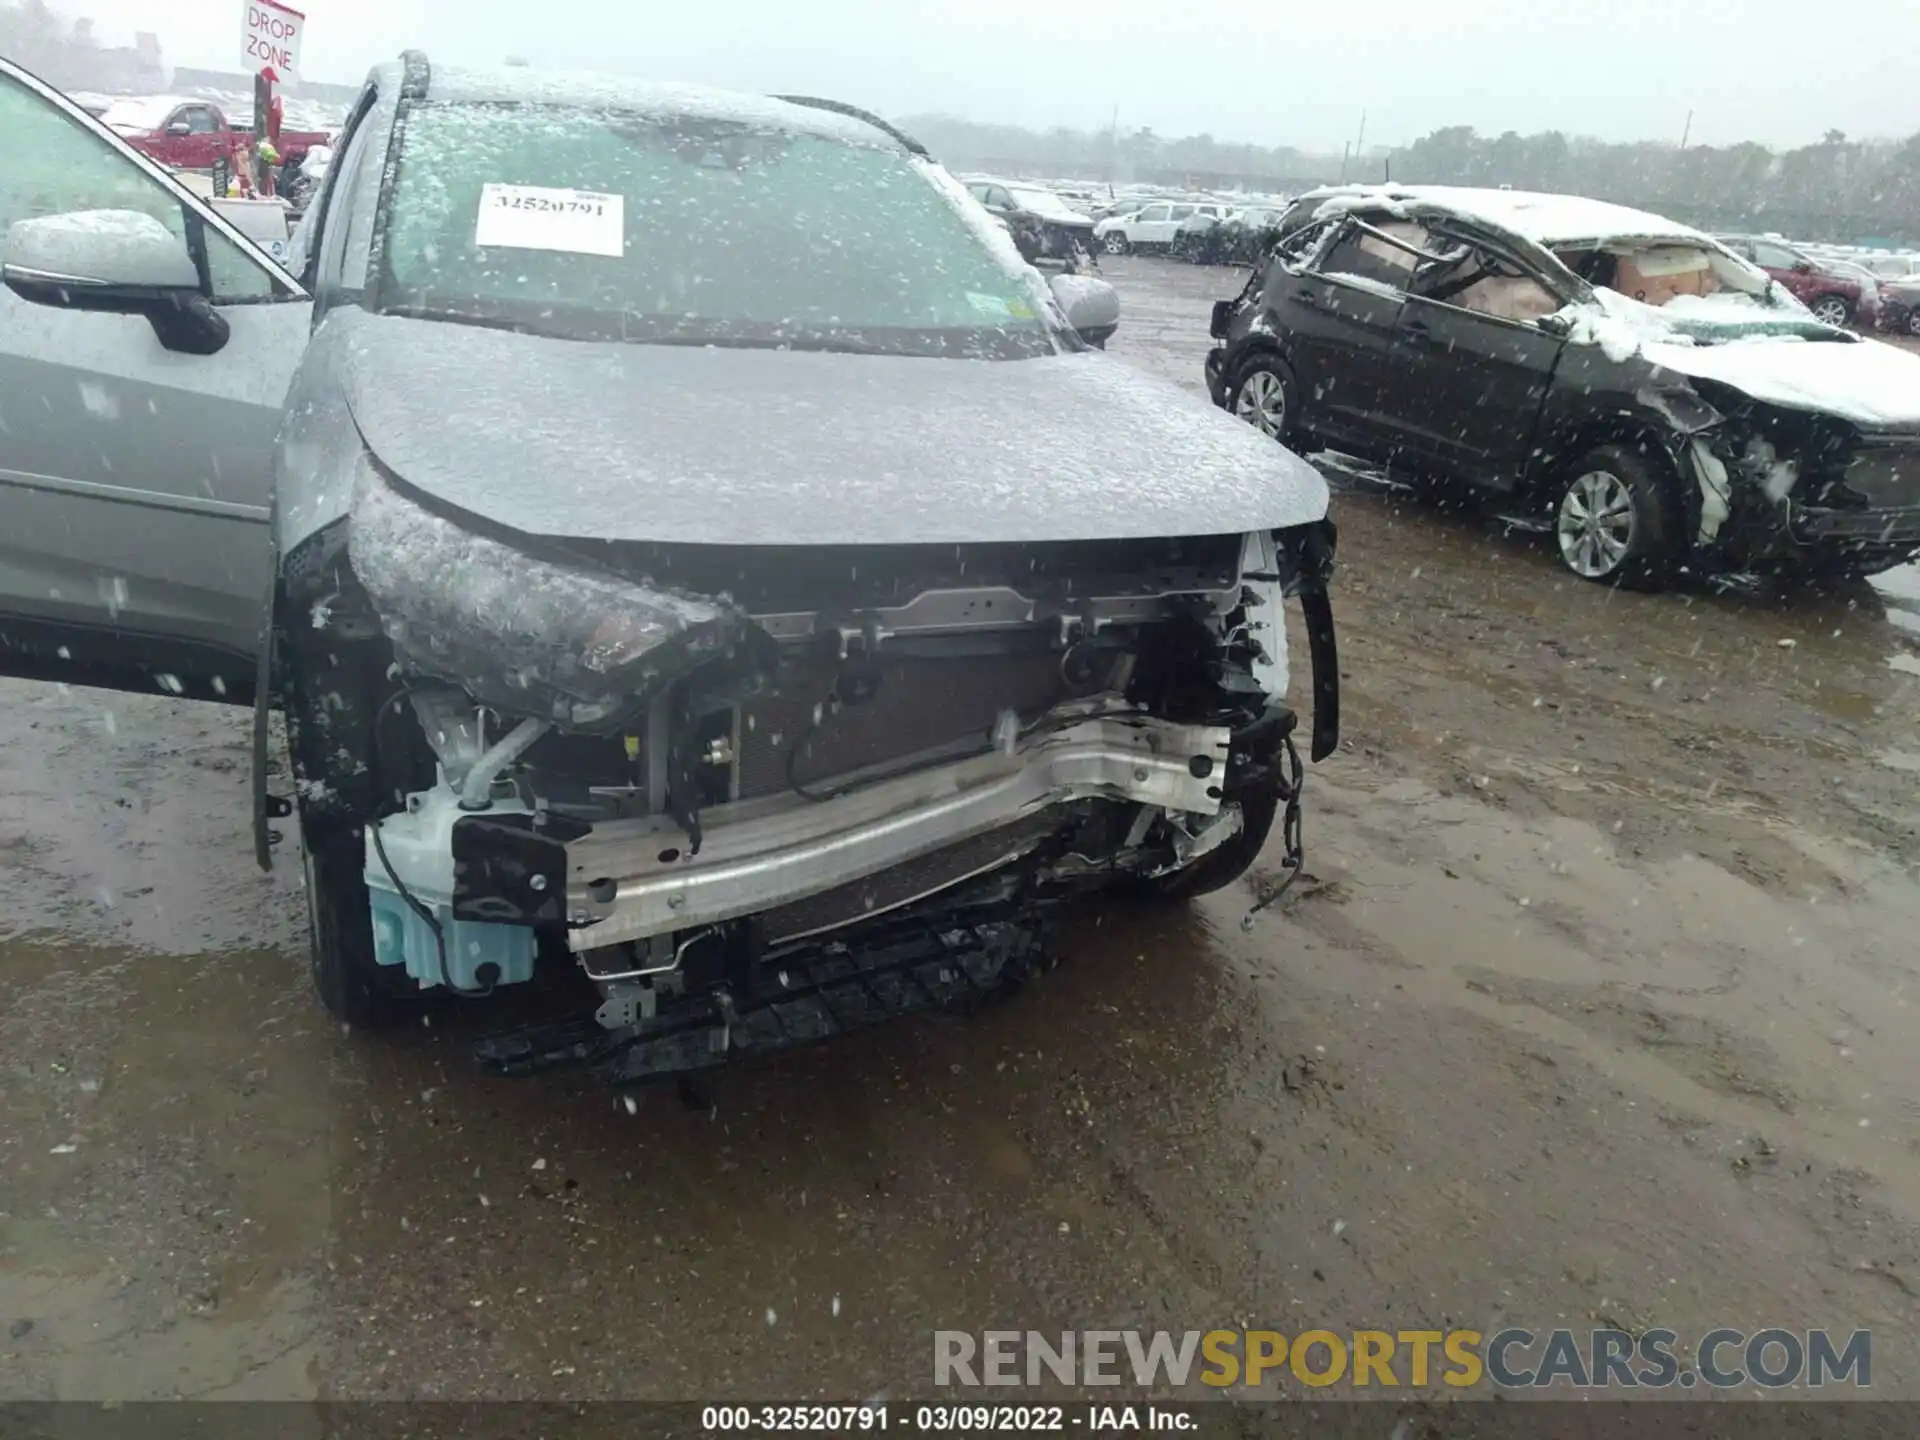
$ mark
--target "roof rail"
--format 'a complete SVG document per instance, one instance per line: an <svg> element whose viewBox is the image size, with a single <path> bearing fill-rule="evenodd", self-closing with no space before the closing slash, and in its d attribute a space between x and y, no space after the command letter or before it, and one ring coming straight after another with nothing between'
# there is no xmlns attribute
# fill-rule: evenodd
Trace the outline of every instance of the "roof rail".
<svg viewBox="0 0 1920 1440"><path fill-rule="evenodd" d="M898 142L911 153L924 158L932 158L923 144L895 126L870 112L843 102L824 98L796 95L776 95L772 98L791 104L828 111L850 117L870 124Z"/></svg>
<svg viewBox="0 0 1920 1440"><path fill-rule="evenodd" d="M409 49L402 52L401 60L403 73L400 95L404 100L424 100L429 88L430 68L426 53L417 49Z"/></svg>

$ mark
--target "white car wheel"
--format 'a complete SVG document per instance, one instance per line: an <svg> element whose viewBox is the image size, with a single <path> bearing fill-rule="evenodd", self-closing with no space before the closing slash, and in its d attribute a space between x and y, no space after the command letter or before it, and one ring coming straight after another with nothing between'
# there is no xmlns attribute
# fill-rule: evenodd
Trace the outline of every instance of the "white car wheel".
<svg viewBox="0 0 1920 1440"><path fill-rule="evenodd" d="M1280 376L1271 369L1256 368L1246 376L1233 400L1233 413L1269 436L1278 439L1285 435L1287 406L1284 384Z"/></svg>
<svg viewBox="0 0 1920 1440"><path fill-rule="evenodd" d="M1843 327L1848 323L1850 316L1850 309L1846 301L1839 296L1829 295L1821 298L1812 307L1812 312L1816 318L1828 324L1838 327Z"/></svg>
<svg viewBox="0 0 1920 1440"><path fill-rule="evenodd" d="M1556 531L1561 553L1568 567L1584 578L1599 580L1610 577L1628 556L1634 537L1634 515L1630 496L1624 482L1611 472L1596 470L1575 477L1564 493L1558 511Z"/></svg>

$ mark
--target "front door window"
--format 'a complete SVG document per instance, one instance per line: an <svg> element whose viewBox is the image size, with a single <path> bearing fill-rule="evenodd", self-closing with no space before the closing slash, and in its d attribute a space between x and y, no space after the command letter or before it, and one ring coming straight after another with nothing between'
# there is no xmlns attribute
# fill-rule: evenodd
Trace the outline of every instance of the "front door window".
<svg viewBox="0 0 1920 1440"><path fill-rule="evenodd" d="M75 211L132 210L154 217L186 245L186 213L181 201L137 164L26 87L0 75L0 134L8 137L0 152L0 236L16 221ZM204 235L216 302L267 299L274 293L274 279L248 255L210 225Z"/></svg>
<svg viewBox="0 0 1920 1440"><path fill-rule="evenodd" d="M1384 286L1404 292L1421 257L1419 252L1427 245L1427 235L1423 227L1407 222L1382 220L1365 229L1356 223L1331 249L1319 266L1320 272L1333 280L1356 280L1368 286Z"/></svg>

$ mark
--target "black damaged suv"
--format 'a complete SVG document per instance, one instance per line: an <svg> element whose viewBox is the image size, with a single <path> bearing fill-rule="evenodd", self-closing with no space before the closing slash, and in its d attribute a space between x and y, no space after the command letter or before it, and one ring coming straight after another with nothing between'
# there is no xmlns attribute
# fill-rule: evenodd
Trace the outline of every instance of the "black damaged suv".
<svg viewBox="0 0 1920 1440"><path fill-rule="evenodd" d="M1654 589L1681 570L1792 569L1835 575L1875 574L1920 553L1920 359L1822 323L1768 276L1707 236L1657 216L1574 197L1431 187L1352 188L1306 197L1288 214L1281 241L1236 299L1215 304L1206 376L1214 401L1297 450L1327 447L1518 500L1550 520L1565 565L1588 580Z"/></svg>

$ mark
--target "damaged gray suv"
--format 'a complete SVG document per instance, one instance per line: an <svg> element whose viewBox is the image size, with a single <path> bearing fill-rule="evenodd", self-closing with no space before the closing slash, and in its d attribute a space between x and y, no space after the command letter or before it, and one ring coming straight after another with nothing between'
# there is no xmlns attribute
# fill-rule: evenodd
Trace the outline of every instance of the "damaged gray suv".
<svg viewBox="0 0 1920 1440"><path fill-rule="evenodd" d="M1300 783L1283 601L1299 596L1317 684L1311 750L1331 750L1337 721L1325 487L1313 469L1215 409L1092 351L1070 323L1086 287L1049 288L958 184L903 135L846 109L598 79L441 71L412 55L374 73L354 109L288 275L51 95L44 117L157 188L145 205L120 193L13 217L5 248L8 320L37 313L42 354L3 339L0 362L96 429L48 450L81 487L102 438L139 445L173 488L156 504L172 554L147 553L120 519L115 548L55 547L49 570L80 603L50 608L10 575L5 652L11 672L249 701L257 708L257 829L266 854L268 708L285 709L320 997L348 1022L378 1024L433 994L535 996L483 1050L504 1071L585 1060L619 1081L668 1074L997 988L1031 964L1050 905L1103 888L1182 897L1231 883L1281 824L1280 870L1298 866ZM263 336L310 314L311 336L275 355ZM0 468L22 442L10 390ZM112 484L160 485L129 462Z"/></svg>

